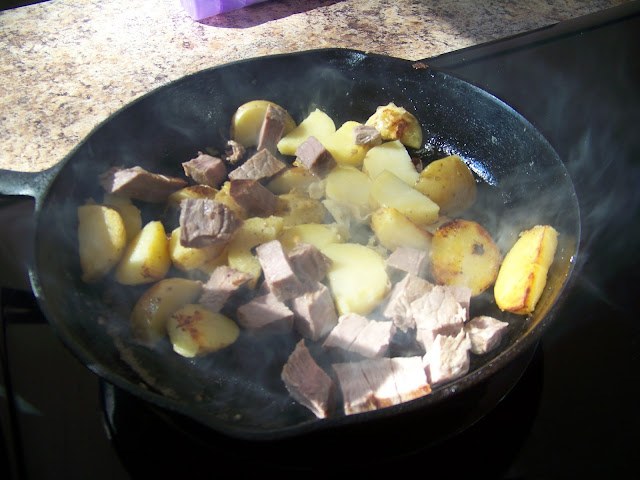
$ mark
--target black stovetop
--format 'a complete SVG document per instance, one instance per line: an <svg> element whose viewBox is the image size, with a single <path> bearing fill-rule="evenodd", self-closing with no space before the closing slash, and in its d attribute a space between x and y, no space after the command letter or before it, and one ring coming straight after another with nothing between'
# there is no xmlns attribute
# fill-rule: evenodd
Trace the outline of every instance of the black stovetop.
<svg viewBox="0 0 640 480"><path fill-rule="evenodd" d="M458 478L467 477L505 479L572 478L618 478L640 473L640 460L636 450L640 442L640 322L635 309L639 293L640 193L640 6L635 1L620 7L519 36L450 53L428 60L429 65L449 71L493 93L520 112L540 130L563 158L575 183L582 215L583 237L573 291L539 345L524 376L494 411L471 428L433 448L418 449L400 458L364 459L357 473L376 477L413 468L432 478ZM178 422L100 380L66 351L40 317L30 292L5 288L0 299L11 382L0 393L4 448L0 450L0 477L4 478L3 461L29 478L164 478L204 471L221 478L226 466L236 475L277 472L308 477L314 472L245 458L242 453L212 448ZM328 466L321 475L341 470L327 460L331 444L319 449L318 465ZM13 393L14 403L7 402L5 392ZM19 426L11 436L9 426Z"/></svg>

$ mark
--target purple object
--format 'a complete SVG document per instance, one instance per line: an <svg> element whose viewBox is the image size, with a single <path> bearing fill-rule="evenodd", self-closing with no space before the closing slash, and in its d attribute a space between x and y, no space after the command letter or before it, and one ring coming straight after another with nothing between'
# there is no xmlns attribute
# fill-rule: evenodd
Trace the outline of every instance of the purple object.
<svg viewBox="0 0 640 480"><path fill-rule="evenodd" d="M192 18L199 20L225 12L245 7L256 3L260 3L267 0L180 0L183 7Z"/></svg>

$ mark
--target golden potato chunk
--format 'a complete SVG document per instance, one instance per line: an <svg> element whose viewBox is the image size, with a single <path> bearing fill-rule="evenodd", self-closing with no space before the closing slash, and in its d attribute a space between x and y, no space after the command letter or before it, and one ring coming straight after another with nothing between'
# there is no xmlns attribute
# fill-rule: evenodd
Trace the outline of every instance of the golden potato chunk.
<svg viewBox="0 0 640 480"><path fill-rule="evenodd" d="M290 193L294 190L307 194L314 184L322 182L305 167L292 167L284 170L279 173L266 184L266 188L276 195L286 194Z"/></svg>
<svg viewBox="0 0 640 480"><path fill-rule="evenodd" d="M294 191L290 193L279 195L276 205L274 215L282 217L284 226L291 226L299 224L314 223L319 223L323 222L326 212L325 208L319 200L312 199L307 195L300 192Z"/></svg>
<svg viewBox="0 0 640 480"><path fill-rule="evenodd" d="M77 208L78 222L78 239L80 262L82 273L82 280L88 283L96 282L108 274L117 264L124 253L127 239L125 224L120 214L115 210L109 207L97 205L84 205Z"/></svg>
<svg viewBox="0 0 640 480"><path fill-rule="evenodd" d="M320 250L325 246L331 243L343 243L345 240L341 230L336 224L322 224L316 223L314 224L299 224L283 229L278 238L282 245L284 250L288 252L300 243L304 243L313 245Z"/></svg>
<svg viewBox="0 0 640 480"><path fill-rule="evenodd" d="M405 145L411 148L419 148L422 144L422 130L418 121L415 116L402 107L397 106L392 102L385 106L379 106L374 114L366 121L366 125L375 127L381 133L383 140L399 140Z"/></svg>
<svg viewBox="0 0 640 480"><path fill-rule="evenodd" d="M420 175L417 171L408 152L403 144L398 141L390 141L374 147L367 152L363 161L362 171L368 175L371 179L375 179L382 171L387 170L392 172L410 186L413 187L418 180Z"/></svg>
<svg viewBox="0 0 640 480"><path fill-rule="evenodd" d="M436 222L439 217L439 206L425 195L408 185L393 173L387 170L382 172L372 181L370 195L370 202L374 208L383 207L393 207L419 226L425 226Z"/></svg>
<svg viewBox="0 0 640 480"><path fill-rule="evenodd" d="M438 284L465 286L471 288L473 297L478 295L490 287L493 283L497 275L501 260L501 252L488 232L478 223L462 219L456 219L439 227L432 236L432 275Z"/></svg>
<svg viewBox="0 0 640 480"><path fill-rule="evenodd" d="M140 209L135 205L133 203L130 198L109 194L104 194L103 205L104 205L112 208L119 212L125 225L127 237L127 242L134 238L142 228L142 218Z"/></svg>
<svg viewBox="0 0 640 480"><path fill-rule="evenodd" d="M168 204L174 207L178 206L182 200L196 198L215 199L218 192L218 190L208 185L203 185L200 184L196 185L190 185L174 192L168 198Z"/></svg>
<svg viewBox="0 0 640 480"><path fill-rule="evenodd" d="M390 290L391 283L387 273L385 260L379 253L364 245L353 243L342 243L340 244L330 244L323 247L320 251L331 259L332 263L327 274L328 282L339 314L354 313L365 315L375 309Z"/></svg>
<svg viewBox="0 0 640 480"><path fill-rule="evenodd" d="M371 227L381 245L392 251L399 247L411 247L423 250L430 251L431 247L431 234L419 227L396 209L388 207L382 207L375 211L371 218Z"/></svg>
<svg viewBox="0 0 640 480"><path fill-rule="evenodd" d="M308 139L311 135L320 141L324 138L334 133L336 130L334 121L323 111L316 109L309 114L299 125L287 134L278 142L277 147L278 151L283 155L295 156L298 146Z"/></svg>
<svg viewBox="0 0 640 480"><path fill-rule="evenodd" d="M167 320L167 331L174 350L178 354L188 358L205 355L217 351L234 343L238 338L240 330L237 324L223 314L210 311L198 304L186 304L173 313Z"/></svg>
<svg viewBox="0 0 640 480"><path fill-rule="evenodd" d="M285 123L284 134L288 133L296 127L296 123L286 110L273 102L265 100L254 100L241 105L236 111L232 117L230 129L231 138L245 147L252 147L257 145L258 138L259 134L265 114L269 105L279 108L285 113Z"/></svg>
<svg viewBox="0 0 640 480"><path fill-rule="evenodd" d="M169 249L169 242L163 224L159 221L149 221L128 245L115 270L115 278L117 282L126 285L138 285L155 282L165 277L171 266L171 259Z"/></svg>
<svg viewBox="0 0 640 480"><path fill-rule="evenodd" d="M476 181L469 167L455 154L432 162L423 169L415 186L416 189L426 195L440 207L440 214L456 216L468 209L475 201L477 193Z"/></svg>
<svg viewBox="0 0 640 480"><path fill-rule="evenodd" d="M361 165L364 159L365 155L369 148L363 145L358 145L354 143L353 129L361 124L354 121L347 121L331 135L323 139L321 143L332 155L338 164L345 165L349 165L357 167Z"/></svg>
<svg viewBox="0 0 640 480"><path fill-rule="evenodd" d="M360 211L365 212L370 210L369 200L371 187L371 178L356 167L344 165L337 165L327 176L325 180L326 184L325 186L326 198L340 202L348 203L357 207Z"/></svg>
<svg viewBox="0 0 640 480"><path fill-rule="evenodd" d="M152 345L156 343L167 334L166 324L169 316L183 305L195 302L202 292L202 286L200 282L183 278L166 278L155 283L146 290L137 301L132 311L130 319L133 333L140 340Z"/></svg>
<svg viewBox="0 0 640 480"><path fill-rule="evenodd" d="M217 244L199 248L184 247L180 242L180 234L181 228L178 227L172 231L169 240L169 250L173 266L182 271L188 271L197 269L201 267L207 262L219 256L226 247L226 244Z"/></svg>
<svg viewBox="0 0 640 480"><path fill-rule="evenodd" d="M522 232L516 242L506 255L499 270L494 287L494 294L497 305L501 310L523 315L532 313L545 288L549 268L553 262L558 242L558 232L552 227L548 225L538 225L526 231Z"/></svg>

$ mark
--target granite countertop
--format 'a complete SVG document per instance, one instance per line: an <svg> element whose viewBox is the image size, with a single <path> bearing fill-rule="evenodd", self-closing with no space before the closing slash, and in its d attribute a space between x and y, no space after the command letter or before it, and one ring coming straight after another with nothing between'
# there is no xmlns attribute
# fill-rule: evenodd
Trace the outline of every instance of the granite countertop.
<svg viewBox="0 0 640 480"><path fill-rule="evenodd" d="M57 163L93 128L125 104L156 87L195 71L243 58L329 47L344 47L417 60L538 28L622 4L626 0L593 0L586 2L567 0L498 1L446 0L273 0L198 21L193 20L182 7L179 0L52 0L0 12L0 159L0 168L28 172L43 170Z"/></svg>

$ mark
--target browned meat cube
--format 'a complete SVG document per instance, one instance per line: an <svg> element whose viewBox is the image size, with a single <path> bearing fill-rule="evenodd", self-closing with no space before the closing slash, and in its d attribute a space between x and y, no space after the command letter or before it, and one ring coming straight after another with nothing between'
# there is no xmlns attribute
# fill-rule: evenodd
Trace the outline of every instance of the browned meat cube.
<svg viewBox="0 0 640 480"><path fill-rule="evenodd" d="M187 185L187 181L182 179L149 172L138 166L128 168L114 167L99 175L99 183L107 193L125 196L133 199L155 203L165 202L171 194Z"/></svg>
<svg viewBox="0 0 640 480"><path fill-rule="evenodd" d="M361 315L354 313L347 313L339 317L337 325L332 330L324 341L323 346L325 348L339 348L345 351L348 351L360 332L368 325L369 319Z"/></svg>
<svg viewBox="0 0 640 480"><path fill-rule="evenodd" d="M302 282L312 282L321 281L326 275L331 264L331 260L312 244L300 243L293 248L288 254L290 262L295 273Z"/></svg>
<svg viewBox="0 0 640 480"><path fill-rule="evenodd" d="M428 377L429 381L432 386L446 381L450 381L458 378L468 373L470 365L470 355L471 343L467 334L462 328L457 335L444 335L438 334L435 338L431 346L423 358L423 364Z"/></svg>
<svg viewBox="0 0 640 480"><path fill-rule="evenodd" d="M423 359L417 355L410 357L394 357L390 359L396 386L400 398L403 402L415 399L431 393L431 388L426 375L423 364Z"/></svg>
<svg viewBox="0 0 640 480"><path fill-rule="evenodd" d="M268 179L287 167L285 163L275 157L267 150L263 149L254 154L244 163L229 173L229 179L252 179L259 180Z"/></svg>
<svg viewBox="0 0 640 480"><path fill-rule="evenodd" d="M186 175L191 178L197 183L207 185L216 188L226 179L227 173L226 167L224 163L221 159L206 154L200 153L197 157L187 162L182 163L183 168Z"/></svg>
<svg viewBox="0 0 640 480"><path fill-rule="evenodd" d="M385 317L393 321L397 328L404 332L416 327L415 320L410 308L411 303L430 291L435 285L421 278L409 273L405 275L403 279L394 285L390 294L383 312Z"/></svg>
<svg viewBox="0 0 640 480"><path fill-rule="evenodd" d="M392 321L382 321L370 320L363 330L359 332L354 341L350 346L348 351L359 354L365 357L371 358L381 357L387 353L391 340L395 331L395 328Z"/></svg>
<svg viewBox="0 0 640 480"><path fill-rule="evenodd" d="M420 278L426 279L429 271L429 253L425 250L408 247L397 247L389 256L386 262L389 272L392 277L400 276L403 277L408 273Z"/></svg>
<svg viewBox="0 0 640 480"><path fill-rule="evenodd" d="M284 366L281 376L289 393L295 400L309 409L317 418L326 418L332 413L335 407L335 385L329 376L316 362L311 355L303 340L300 340Z"/></svg>
<svg viewBox="0 0 640 480"><path fill-rule="evenodd" d="M260 245L256 248L256 252L258 260L262 268L265 280L270 292L282 301L286 301L299 295L304 291L303 286L295 274L289 261L288 257L281 244L278 240L273 240Z"/></svg>
<svg viewBox="0 0 640 480"><path fill-rule="evenodd" d="M483 315L475 317L465 324L464 329L468 333L471 344L471 351L476 354L482 354L487 353L497 347L501 341L503 336L504 330L508 327L509 323L500 321L492 317Z"/></svg>
<svg viewBox="0 0 640 480"><path fill-rule="evenodd" d="M181 210L179 218L180 228L180 244L186 247L201 248L206 246L228 242L242 222L233 211L223 204L211 199L193 198L180 201Z"/></svg>
<svg viewBox="0 0 640 480"><path fill-rule="evenodd" d="M237 309L237 321L240 326L255 333L267 334L291 332L293 325L293 312L281 301L272 294L268 293L257 297L248 302Z"/></svg>
<svg viewBox="0 0 640 480"><path fill-rule="evenodd" d="M363 125L359 125L353 128L353 132L354 144L359 145L363 145L371 147L379 145L382 143L382 139L381 134L376 128L372 126Z"/></svg>
<svg viewBox="0 0 640 480"><path fill-rule="evenodd" d="M317 282L314 288L297 297L293 298L290 303L290 307L294 314L294 326L299 333L310 340L316 341L327 335L337 323L338 318L333 298L329 290L324 284Z"/></svg>
<svg viewBox="0 0 640 480"><path fill-rule="evenodd" d="M203 293L198 301L208 309L215 312L220 311L225 305L230 298L242 290L254 276L235 269L229 266L223 265L215 269L208 280L203 286Z"/></svg>
<svg viewBox="0 0 640 480"><path fill-rule="evenodd" d="M245 148L239 143L233 140L227 140L226 145L225 152L223 157L225 161L231 165L234 165L242 161L246 152Z"/></svg>
<svg viewBox="0 0 640 480"><path fill-rule="evenodd" d="M435 339L438 334L447 335L456 335L462 330L467 314L466 310L459 303L448 288L443 286L438 285L433 287L430 291L411 303L410 309L413 317L416 323L416 339L428 353Z"/></svg>
<svg viewBox="0 0 640 480"><path fill-rule="evenodd" d="M258 180L250 179L236 179L230 181L230 195L237 204L244 208L249 216L255 216L266 217L272 215L276 208L278 197L261 184Z"/></svg>
<svg viewBox="0 0 640 480"><path fill-rule="evenodd" d="M266 149L275 155L277 144L283 135L287 113L280 107L269 104L267 107L263 121L259 132L257 150Z"/></svg>
<svg viewBox="0 0 640 480"><path fill-rule="evenodd" d="M316 137L312 136L298 146L296 150L296 157L310 172L322 178L326 176L336 165L336 161L332 155L321 143Z"/></svg>

